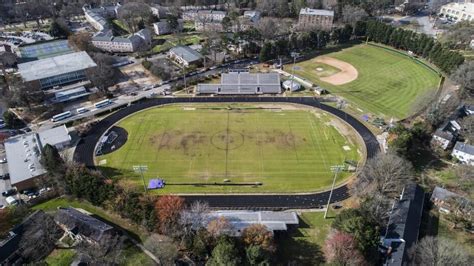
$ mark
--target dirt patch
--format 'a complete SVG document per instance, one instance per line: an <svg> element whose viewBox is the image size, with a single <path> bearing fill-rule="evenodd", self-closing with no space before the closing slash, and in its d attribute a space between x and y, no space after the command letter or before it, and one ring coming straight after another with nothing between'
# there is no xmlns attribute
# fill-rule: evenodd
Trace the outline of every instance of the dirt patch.
<svg viewBox="0 0 474 266"><path fill-rule="evenodd" d="M316 59L316 63L317 62L323 63L332 66L341 70L341 71L331 76L319 78L323 81L335 85L341 85L346 84L353 81L358 78L358 73L357 69L350 64L346 62L334 58L328 57L321 57Z"/></svg>

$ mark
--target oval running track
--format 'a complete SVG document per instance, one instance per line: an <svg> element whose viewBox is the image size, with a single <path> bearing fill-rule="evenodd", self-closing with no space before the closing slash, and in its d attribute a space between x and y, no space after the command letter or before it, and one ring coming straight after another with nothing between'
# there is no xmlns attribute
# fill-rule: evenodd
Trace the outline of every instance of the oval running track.
<svg viewBox="0 0 474 266"><path fill-rule="evenodd" d="M223 103L227 102L231 103L235 102L264 103L292 103L305 105L321 109L330 113L345 121L357 131L365 143L368 159L373 158L380 150L379 145L376 138L370 130L358 120L346 113L336 108L326 105L311 97L194 97L192 98L161 98L147 99L143 101L135 103L127 107L120 109L98 122L79 143L75 150L74 157L77 162L82 163L89 167L94 167L94 153L95 147L101 136L112 126L120 120L138 111L148 108L165 104L176 103ZM187 195L183 196L188 203L194 201L204 201L209 203L210 207L225 209L253 209L257 210L266 209L273 209L320 208L328 203L329 191L304 194L297 194L293 195L289 194L280 195L276 194L266 195L259 194L237 195ZM348 185L343 185L334 189L331 202L332 203L341 201L350 197Z"/></svg>

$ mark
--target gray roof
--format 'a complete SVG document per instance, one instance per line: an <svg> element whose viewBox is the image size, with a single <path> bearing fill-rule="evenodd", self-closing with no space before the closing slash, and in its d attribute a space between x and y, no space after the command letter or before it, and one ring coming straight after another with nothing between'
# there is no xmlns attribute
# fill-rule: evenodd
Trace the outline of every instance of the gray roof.
<svg viewBox="0 0 474 266"><path fill-rule="evenodd" d="M55 217L55 221L65 226L69 230L92 239L96 241L100 241L105 234L110 233L114 230L113 227L101 221L74 208L60 208L57 213Z"/></svg>
<svg viewBox="0 0 474 266"><path fill-rule="evenodd" d="M97 66L95 63L85 51L80 52L72 53L25 63L19 64L18 69L20 74L25 81L30 81L43 79L77 71L83 70Z"/></svg>
<svg viewBox="0 0 474 266"><path fill-rule="evenodd" d="M421 187L414 183L409 183L404 190L401 199L396 203L390 216L387 230L387 234L384 240L385 244L389 244L392 248L392 252L389 258L387 258L386 265L402 265L406 264L408 251L416 242L418 238L419 230L423 208L424 198L424 193ZM386 241L392 241L389 243Z"/></svg>
<svg viewBox="0 0 474 266"><path fill-rule="evenodd" d="M440 187L436 186L431 196L431 200L436 200L445 201L449 198L454 197L459 197L459 195L455 193Z"/></svg>
<svg viewBox="0 0 474 266"><path fill-rule="evenodd" d="M231 94L254 94L277 93L281 93L280 77L278 73L264 73L232 72L229 73L223 73L221 76L221 84L198 84L197 89L197 93Z"/></svg>
<svg viewBox="0 0 474 266"><path fill-rule="evenodd" d="M217 219L221 217L225 218L232 226L235 233L240 233L244 229L249 226L253 224L261 224L266 226L269 231L276 231L287 230L287 225L298 225L299 221L296 212L289 212L257 211L215 211L209 213L205 222L208 223L213 220Z"/></svg>
<svg viewBox="0 0 474 266"><path fill-rule="evenodd" d="M287 80L283 82L283 87L292 90L290 91L295 91L300 89L301 88L301 84L296 81L292 80Z"/></svg>
<svg viewBox="0 0 474 266"><path fill-rule="evenodd" d="M334 11L332 10L316 9L304 8L300 10L300 16L301 14L306 15L313 15L330 16L334 16Z"/></svg>
<svg viewBox="0 0 474 266"><path fill-rule="evenodd" d="M13 185L18 183L38 176L47 172L40 163L41 153L42 148L47 144L53 145L54 146L58 144L70 141L70 137L65 126L55 128L46 130L38 133L32 132L7 139L4 144L8 163L8 169L10 174L11 182Z"/></svg>
<svg viewBox="0 0 474 266"><path fill-rule="evenodd" d="M446 140L451 141L454 139L454 135L451 132L440 129L439 129L435 131L434 135L438 137L442 138Z"/></svg>
<svg viewBox="0 0 474 266"><path fill-rule="evenodd" d="M461 142L457 141L454 147L454 150L462 152L467 154L474 155L474 146Z"/></svg>
<svg viewBox="0 0 474 266"><path fill-rule="evenodd" d="M202 55L196 51L187 46L177 46L170 49L170 52L182 58L189 63L192 62L198 61L202 59Z"/></svg>

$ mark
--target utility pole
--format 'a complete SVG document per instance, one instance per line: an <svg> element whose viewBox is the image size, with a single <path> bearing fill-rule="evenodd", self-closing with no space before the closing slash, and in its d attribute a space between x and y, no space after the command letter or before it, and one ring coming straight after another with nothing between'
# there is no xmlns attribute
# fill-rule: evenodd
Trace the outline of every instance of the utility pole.
<svg viewBox="0 0 474 266"><path fill-rule="evenodd" d="M293 84L295 76L294 77L295 65L296 59L299 55L299 53L295 52L291 52L291 55L293 59L292 74L291 83L290 92L293 88Z"/></svg>
<svg viewBox="0 0 474 266"><path fill-rule="evenodd" d="M147 193L147 188L146 183L144 177L144 172L148 171L148 166L146 165L134 165L133 167L133 171L140 174L142 179L145 193Z"/></svg>
<svg viewBox="0 0 474 266"><path fill-rule="evenodd" d="M324 220L325 219L327 218L327 214L330 207L330 204L334 188L338 173L344 169L345 169L345 166L343 165L335 165L330 167L331 171L335 173L333 181L332 186L328 200L327 206L326 209L324 216Z"/></svg>

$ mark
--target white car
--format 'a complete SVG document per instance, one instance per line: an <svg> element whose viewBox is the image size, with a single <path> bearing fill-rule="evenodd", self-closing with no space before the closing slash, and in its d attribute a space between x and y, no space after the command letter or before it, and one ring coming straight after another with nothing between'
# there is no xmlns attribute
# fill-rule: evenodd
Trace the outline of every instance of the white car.
<svg viewBox="0 0 474 266"><path fill-rule="evenodd" d="M8 163L7 162L7 161L6 157L1 159L0 160L0 164Z"/></svg>
<svg viewBox="0 0 474 266"><path fill-rule="evenodd" d="M18 202L14 197L10 196L6 198L6 202L10 205L17 205L18 203Z"/></svg>

